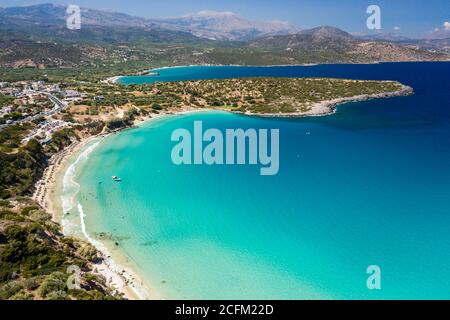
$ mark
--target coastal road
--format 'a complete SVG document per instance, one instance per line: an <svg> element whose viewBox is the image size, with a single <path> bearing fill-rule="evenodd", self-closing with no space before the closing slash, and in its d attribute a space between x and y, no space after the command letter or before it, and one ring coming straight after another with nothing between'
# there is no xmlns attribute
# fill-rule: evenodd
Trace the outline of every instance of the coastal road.
<svg viewBox="0 0 450 320"><path fill-rule="evenodd" d="M10 126L22 123L29 122L33 121L40 118L41 117L46 116L50 116L57 113L62 110L68 107L67 103L59 99L55 96L51 94L46 92L42 92L38 91L37 93L40 93L46 95L49 99L51 101L54 103L54 108L48 111L42 112L38 114L21 119L20 120L14 121L12 123L0 125L0 131Z"/></svg>

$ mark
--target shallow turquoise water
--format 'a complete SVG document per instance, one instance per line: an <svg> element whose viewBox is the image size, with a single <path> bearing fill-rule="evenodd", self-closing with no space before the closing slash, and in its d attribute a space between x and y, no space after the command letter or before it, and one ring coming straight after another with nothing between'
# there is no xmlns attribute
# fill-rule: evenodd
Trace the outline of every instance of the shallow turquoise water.
<svg viewBox="0 0 450 320"><path fill-rule="evenodd" d="M294 119L264 119L214 112L175 116L106 138L80 166L76 180L82 185L78 198L86 214L87 231L93 236L99 232L111 233L122 249L151 284L167 298L217 299L236 298L341 298L345 299L450 298L450 276L447 271L450 263L450 90L450 63L415 63L411 64L347 65L304 67L250 68L223 67L218 74L234 76L253 76L257 73L291 76L316 75L370 79L394 79L413 86L416 91L414 96L347 104L338 108L338 113L325 117ZM259 176L259 166L176 166L172 164L170 135L175 128L192 129L194 120L202 120L205 128L280 128L280 173L271 177ZM163 69L171 75L167 80L179 80L188 73L191 78L212 78L219 71L215 68ZM366 288L366 268L373 264L381 266L383 289L373 291ZM123 178L123 183L113 183L112 174Z"/></svg>

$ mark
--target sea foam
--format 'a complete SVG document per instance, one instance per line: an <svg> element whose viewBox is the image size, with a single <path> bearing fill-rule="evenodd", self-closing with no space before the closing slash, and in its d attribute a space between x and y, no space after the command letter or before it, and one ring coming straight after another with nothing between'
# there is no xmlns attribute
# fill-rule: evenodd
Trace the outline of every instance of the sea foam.
<svg viewBox="0 0 450 320"><path fill-rule="evenodd" d="M63 191L61 197L62 207L64 215L62 219L62 224L63 232L67 234L72 234L79 227L78 223L72 222L66 218L66 214L73 210L75 203L77 202L76 197L81 188L80 184L75 180L77 167L88 159L90 154L94 151L99 144L101 140L95 140L95 142L80 153L76 159L68 168L64 175L63 180ZM83 220L84 220L80 212L80 218L82 225L84 224Z"/></svg>

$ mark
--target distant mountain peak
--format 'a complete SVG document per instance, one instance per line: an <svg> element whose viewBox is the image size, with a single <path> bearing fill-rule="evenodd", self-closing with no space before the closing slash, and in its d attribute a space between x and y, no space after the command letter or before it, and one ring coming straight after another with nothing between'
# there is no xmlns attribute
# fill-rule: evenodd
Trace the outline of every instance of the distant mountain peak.
<svg viewBox="0 0 450 320"><path fill-rule="evenodd" d="M255 21L249 20L236 13L229 11L223 11L203 10L199 12L185 15L178 18L163 19L157 20L164 27L180 31L187 31L199 37L217 40L233 40L244 41L268 35L283 34L291 34L301 30L285 21Z"/></svg>
<svg viewBox="0 0 450 320"><path fill-rule="evenodd" d="M127 14L102 10L82 8L82 27L80 31L66 29L66 7L61 5L45 4L29 6L0 8L0 65L9 66L23 65L23 61L31 61L36 65L42 63L51 66L73 66L98 54L105 55L117 61L116 53L110 54L106 52L112 43L118 47L136 46L137 50L121 51L127 58L138 59L149 56L145 48L156 43L164 49L155 53L155 57L173 58L173 64L236 63L242 64L251 61L282 64L328 62L410 61L448 59L448 55L440 52L449 52L450 45L447 39L395 44L389 41L366 41L352 36L347 32L331 26L322 26L307 30L301 30L284 21L257 21L249 20L233 12L204 10L193 14L177 18L161 19L151 19L131 16ZM214 49L200 50L199 54L189 54L192 45L199 45ZM211 41L206 39L243 41L231 43ZM103 53L99 48L92 49L92 44L106 49ZM447 31L445 23L438 31ZM179 46L186 49L179 52ZM173 47L168 44L178 44Z"/></svg>
<svg viewBox="0 0 450 320"><path fill-rule="evenodd" d="M204 10L178 17L163 19L149 19L116 12L96 9L81 8L82 12L82 25L87 26L120 27L127 28L131 27L144 28L150 27L164 29L168 31L185 32L198 37L214 40L246 41L265 36L291 34L301 30L285 21L255 21L249 20L236 13L229 11L222 11ZM66 6L47 3L35 5L15 7L0 8L0 22L11 25L13 22L17 25L35 23L42 25L56 24L64 28L66 16Z"/></svg>
<svg viewBox="0 0 450 320"><path fill-rule="evenodd" d="M291 51L296 49L305 50L338 50L342 51L349 50L357 44L357 40L350 34L338 28L329 26L321 26L310 29L306 29L291 35L280 35L261 38L254 41L250 44L251 47L270 48L274 48L283 49Z"/></svg>
<svg viewBox="0 0 450 320"><path fill-rule="evenodd" d="M336 27L324 25L322 26L316 27L311 29L305 30L299 33L310 34L312 34L324 36L329 37L336 37L353 38L353 36L346 32Z"/></svg>

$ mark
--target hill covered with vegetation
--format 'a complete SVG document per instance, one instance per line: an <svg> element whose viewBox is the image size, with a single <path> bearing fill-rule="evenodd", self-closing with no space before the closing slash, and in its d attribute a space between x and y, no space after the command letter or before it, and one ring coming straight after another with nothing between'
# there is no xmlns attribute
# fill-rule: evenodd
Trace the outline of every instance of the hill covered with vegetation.
<svg viewBox="0 0 450 320"><path fill-rule="evenodd" d="M202 15L177 19L151 20L108 11L82 9L83 20L81 30L69 30L66 26L65 6L46 4L42 5L6 8L0 11L0 66L19 68L49 68L56 67L84 69L91 68L112 71L116 74L120 71L135 72L138 64L141 70L162 66L201 64L229 64L252 65L327 63L369 63L383 61L430 61L450 59L448 52L436 50L434 47L429 50L420 49L413 45L382 41L370 41L354 37L346 32L332 27L326 26L300 31L287 25L272 26L265 24L256 24L256 29L252 29L253 24L235 15L215 14L211 19ZM243 35L238 35L228 24L212 23L213 19L231 20L234 24L244 24ZM203 25L207 22L213 24L215 29L208 30ZM222 25L223 31L216 28ZM217 33L217 37L210 33Z"/></svg>
<svg viewBox="0 0 450 320"><path fill-rule="evenodd" d="M9 299L17 300L38 299L58 300L63 299L122 299L108 285L105 278L95 273L95 266L103 259L94 247L84 242L62 236L59 224L55 223L47 212L30 198L37 180L41 178L51 156L71 144L73 139L77 139L75 129L57 133L53 142L44 147L34 139L23 145L21 139L33 128L34 124L26 123L9 127L0 131L0 300ZM80 271L80 286L72 288L67 285L74 267Z"/></svg>
<svg viewBox="0 0 450 320"><path fill-rule="evenodd" d="M12 201L6 200L0 200L0 300L10 299L15 300L43 299L54 300L81 299L85 300L114 299L120 298L109 289L104 278L93 273L93 269L99 257L95 248L88 244L77 240L65 237L60 233L59 226L51 221L51 217L38 206L28 199L19 198ZM75 266L80 269L80 287L71 289L67 284L69 277L73 274L69 271Z"/></svg>
<svg viewBox="0 0 450 320"><path fill-rule="evenodd" d="M166 110L192 108L220 109L235 112L251 114L286 116L299 116L317 113L326 113L326 106L352 99L359 99L380 98L395 95L412 94L412 89L394 81L372 81L320 78L283 78L262 77L252 78L188 81L184 81L146 85L113 86L104 84L100 85L77 86L73 89L89 92L88 98L79 104L99 108L111 106L135 106L143 112L149 113L160 110ZM100 101L96 101L95 97L100 95L104 98ZM325 108L318 110L323 104Z"/></svg>

